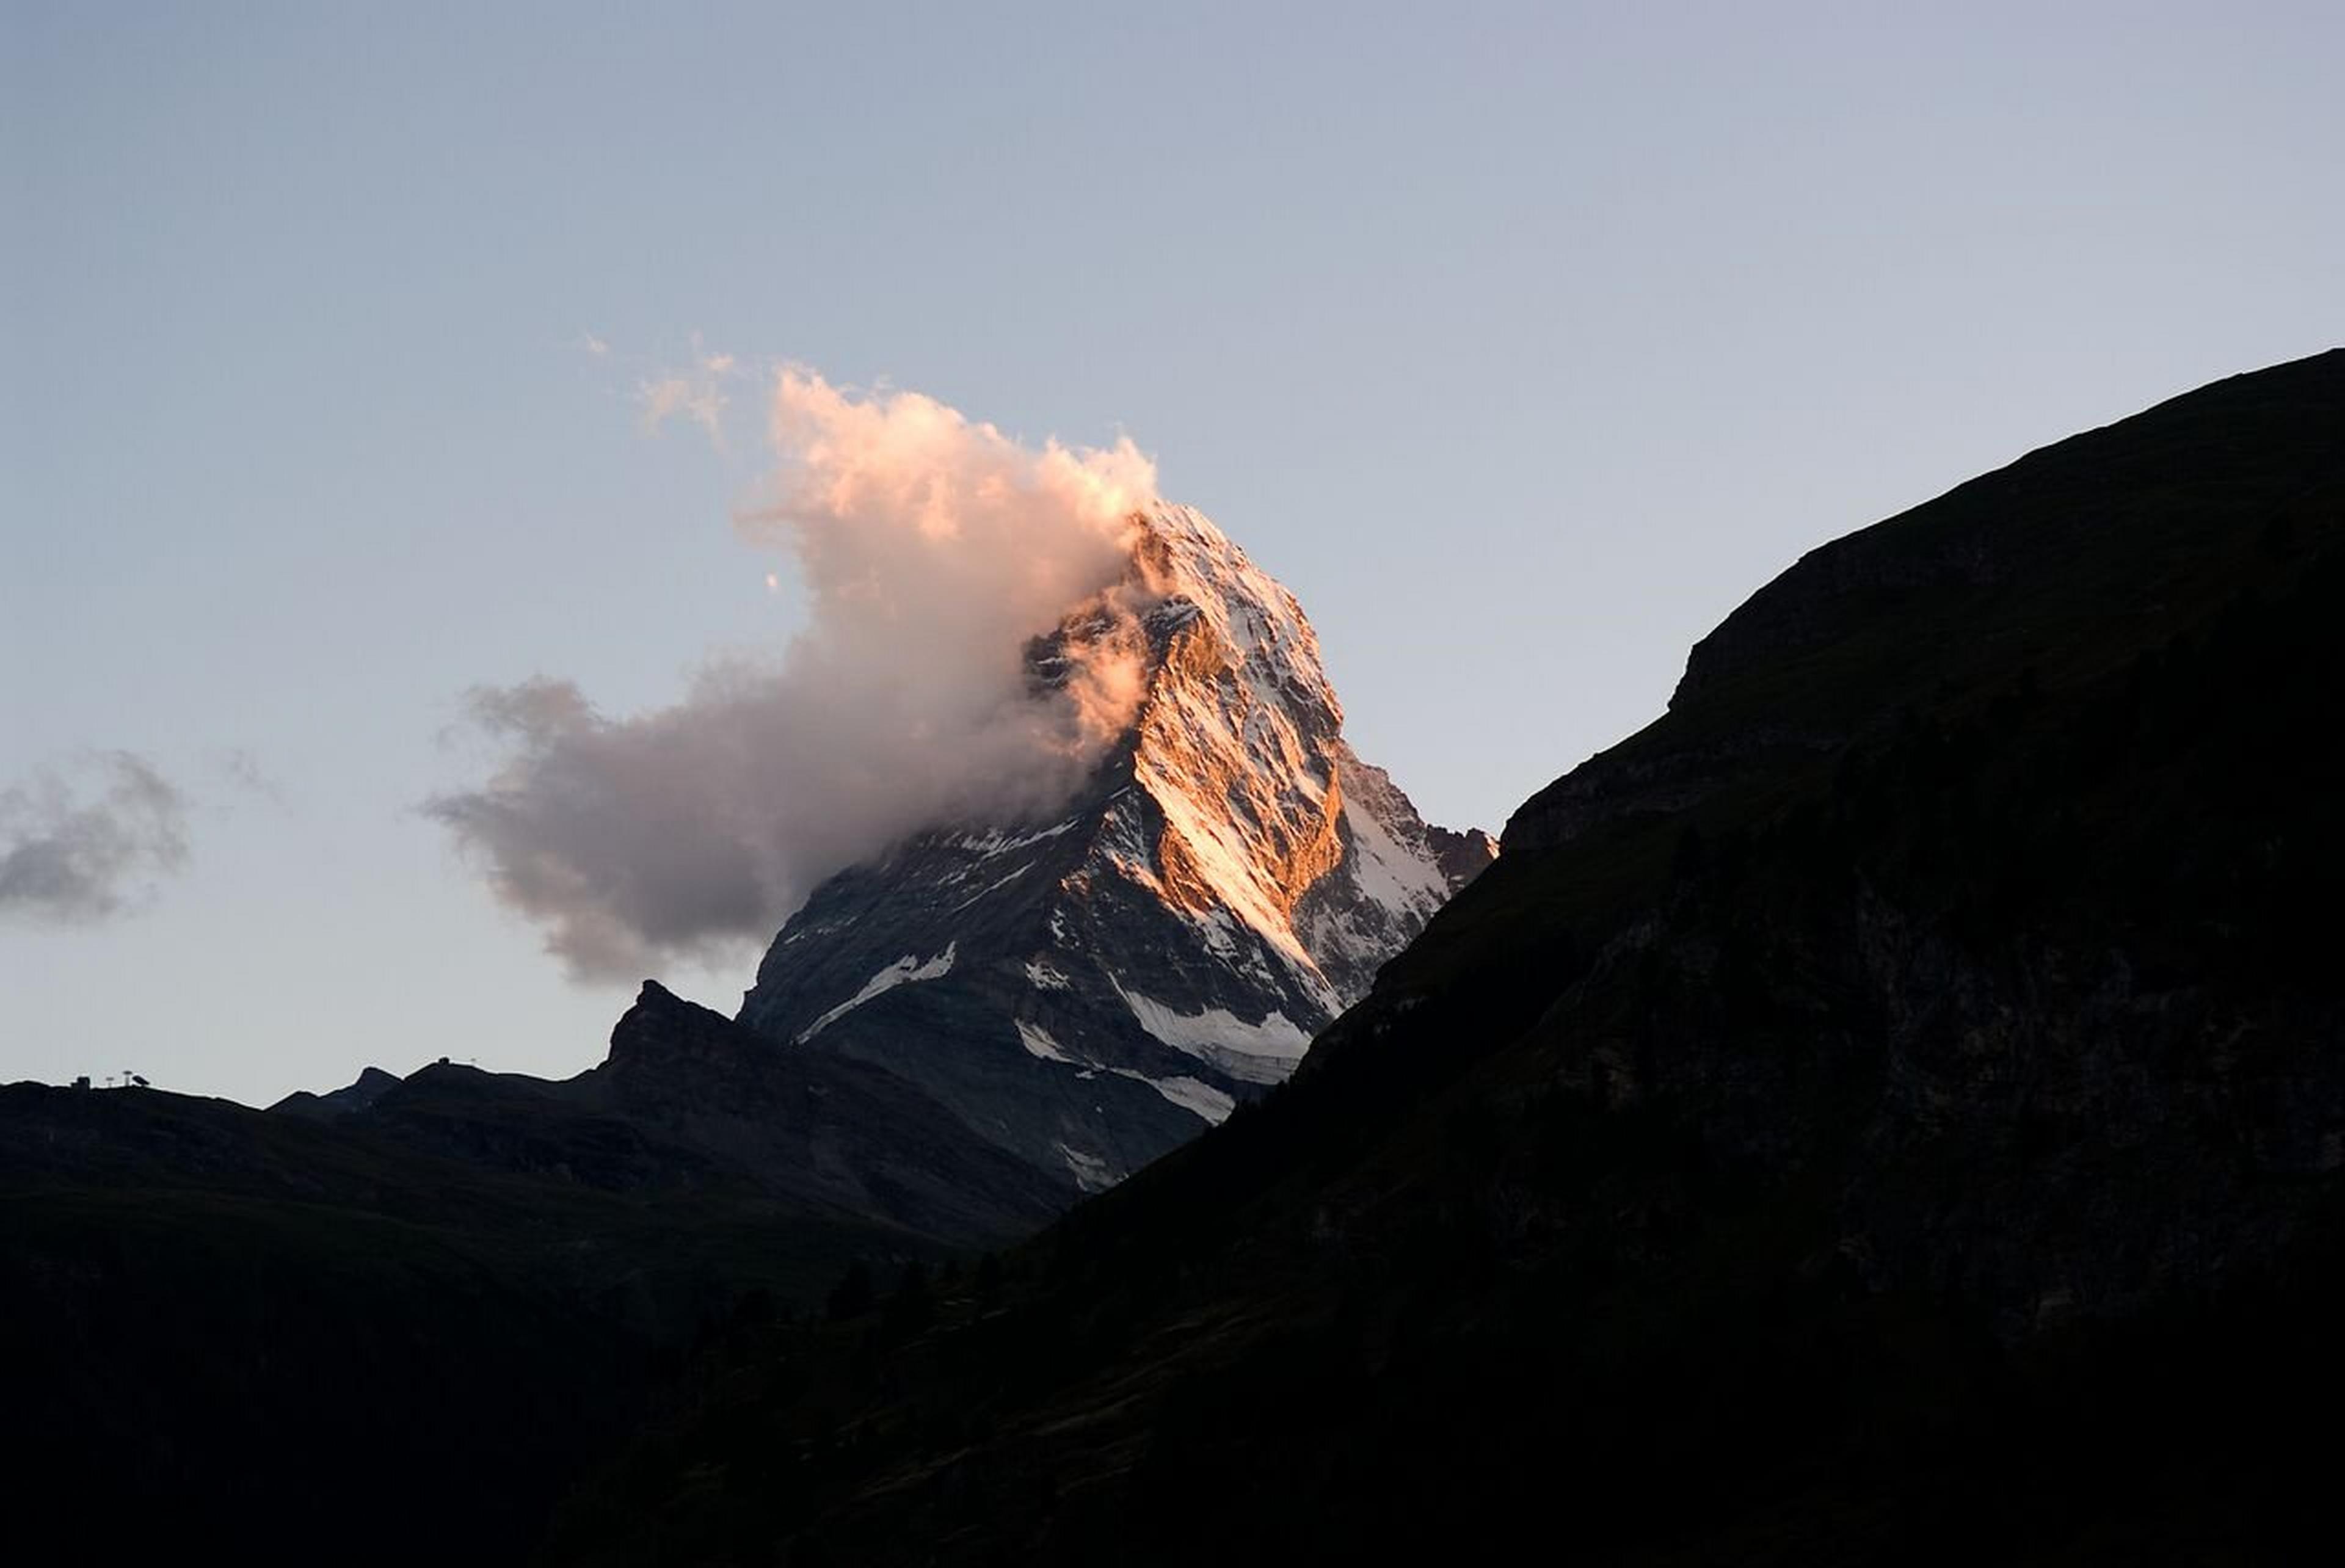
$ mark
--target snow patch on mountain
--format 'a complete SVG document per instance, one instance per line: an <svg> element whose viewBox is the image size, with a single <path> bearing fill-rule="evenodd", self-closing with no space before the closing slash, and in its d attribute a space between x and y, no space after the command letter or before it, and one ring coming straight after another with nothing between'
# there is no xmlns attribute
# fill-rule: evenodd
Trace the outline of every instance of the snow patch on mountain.
<svg viewBox="0 0 2345 1568"><path fill-rule="evenodd" d="M1283 1081L1310 1047L1311 1034L1274 1009L1259 1021L1248 1022L1226 1008L1209 1007L1191 1015L1117 985L1115 989L1143 1030L1159 1042L1215 1066L1245 1083L1264 1084Z"/></svg>
<svg viewBox="0 0 2345 1568"><path fill-rule="evenodd" d="M1119 1068L1117 1074L1147 1084L1170 1102L1194 1114L1209 1125L1218 1126L1234 1110L1236 1102L1233 1096L1196 1078L1179 1075L1160 1078L1150 1077L1134 1070Z"/></svg>
<svg viewBox="0 0 2345 1568"><path fill-rule="evenodd" d="M1029 1054L1040 1059L1079 1067L1084 1064L1068 1053L1044 1027L1027 1020L1015 1020L1015 1027L1022 1045Z"/></svg>
<svg viewBox="0 0 2345 1568"><path fill-rule="evenodd" d="M949 840L955 847L966 850L982 858L990 858L1025 848L1068 833L1079 825L1079 818L1070 818L1051 827L1025 833L1005 833L998 829L958 835Z"/></svg>
<svg viewBox="0 0 2345 1568"><path fill-rule="evenodd" d="M1352 855L1348 865L1363 896L1381 906L1429 917L1450 895L1446 876L1418 846L1404 846L1355 793L1345 799L1344 821L1350 832Z"/></svg>
<svg viewBox="0 0 2345 1568"><path fill-rule="evenodd" d="M823 1013L796 1037L795 1043L804 1044L840 1017L898 986L941 978L951 971L956 955L956 944L949 941L943 953L924 962L909 954L878 971L852 997Z"/></svg>
<svg viewBox="0 0 2345 1568"><path fill-rule="evenodd" d="M1081 1191L1088 1193L1101 1191L1113 1185L1117 1178L1110 1173L1108 1162L1102 1158L1071 1148L1061 1141L1053 1146Z"/></svg>

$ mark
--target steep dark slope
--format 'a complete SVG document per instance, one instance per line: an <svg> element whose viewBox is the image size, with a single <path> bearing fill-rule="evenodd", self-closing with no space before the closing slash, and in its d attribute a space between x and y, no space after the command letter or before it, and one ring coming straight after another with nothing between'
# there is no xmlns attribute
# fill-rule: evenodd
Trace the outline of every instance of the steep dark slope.
<svg viewBox="0 0 2345 1568"><path fill-rule="evenodd" d="M1277 1094L1066 1219L990 1281L922 1318L746 1334L596 1496L574 1500L556 1559L931 1563L1348 1559L1533 1533L1553 1553L1598 1562L2271 1561L2327 1511L2345 1367L2345 1007L2330 949L2345 859L2345 747L2333 716L2345 653L2345 352L2228 380L2040 453L1802 560L1702 642L1668 715L1527 803L1498 864L1446 907Z"/></svg>

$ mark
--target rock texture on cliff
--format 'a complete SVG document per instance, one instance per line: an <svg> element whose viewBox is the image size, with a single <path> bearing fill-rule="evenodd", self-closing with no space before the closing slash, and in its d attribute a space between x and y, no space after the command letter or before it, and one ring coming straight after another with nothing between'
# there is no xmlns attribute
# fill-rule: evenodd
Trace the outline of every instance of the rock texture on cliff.
<svg viewBox="0 0 2345 1568"><path fill-rule="evenodd" d="M740 1021L788 1048L863 1057L920 1085L989 1139L1089 1191L1111 1185L1291 1074L1316 1033L1368 990L1376 972L1496 852L1487 835L1430 828L1386 774L1354 755L1310 626L1295 600L1197 511L1167 504L1140 517L1131 575L1029 649L1029 680L1044 692L1114 663L1138 688L1137 708L1083 789L1043 822L965 825L924 835L820 887L777 936L740 1012Z"/></svg>

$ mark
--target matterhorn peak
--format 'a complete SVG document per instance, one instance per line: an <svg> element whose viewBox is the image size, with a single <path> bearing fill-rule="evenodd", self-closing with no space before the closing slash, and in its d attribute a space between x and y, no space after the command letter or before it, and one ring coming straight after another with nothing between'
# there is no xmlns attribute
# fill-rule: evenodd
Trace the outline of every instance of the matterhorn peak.
<svg viewBox="0 0 2345 1568"><path fill-rule="evenodd" d="M1091 1190L1112 1183L1293 1072L1315 1033L1365 992L1376 971L1496 850L1487 836L1430 829L1388 777L1351 753L1314 632L1296 599L1197 511L1159 501L1131 517L1131 570L1028 645L1029 684L1038 697L1072 700L1100 756L1080 790L1046 821L963 824L921 835L820 886L778 936L743 1005L742 1022L781 1043L867 1057L916 1080L990 1139Z"/></svg>

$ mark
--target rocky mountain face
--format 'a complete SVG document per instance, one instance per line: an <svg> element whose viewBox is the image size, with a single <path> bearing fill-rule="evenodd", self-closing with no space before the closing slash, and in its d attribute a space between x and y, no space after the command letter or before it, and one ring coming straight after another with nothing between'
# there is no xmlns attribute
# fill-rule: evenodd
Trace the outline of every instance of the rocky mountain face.
<svg viewBox="0 0 2345 1568"><path fill-rule="evenodd" d="M1133 716L1080 793L1047 820L933 831L825 884L789 921L764 960L739 1021L786 1048L868 1059L919 1085L990 1141L1088 1192L1110 1186L1292 1074L1315 1034L1368 990L1377 969L1497 853L1487 835L1430 828L1383 772L1362 762L1342 739L1342 712L1299 604L1197 511L1162 505L1142 516L1130 576L1029 648L1029 683L1044 692L1117 664L1140 692Z"/></svg>
<svg viewBox="0 0 2345 1568"><path fill-rule="evenodd" d="M1460 1540L1523 1538L1588 1563L2299 1561L2332 1522L2336 1402L2345 1396L2345 1012L2333 953L2335 889L2345 881L2345 733L2329 720L2345 656L2345 350L2222 382L2046 450L1805 558L1699 645L1667 715L1526 802L1497 864L1441 909L1278 1094L1074 1211L912 1340L863 1330L867 1395L842 1404L845 1333L765 1333L736 1354L766 1371L672 1421L557 1536L552 1562L614 1564L675 1553L878 1563L1193 1561L1201 1499L1241 1561L1454 1556Z"/></svg>

